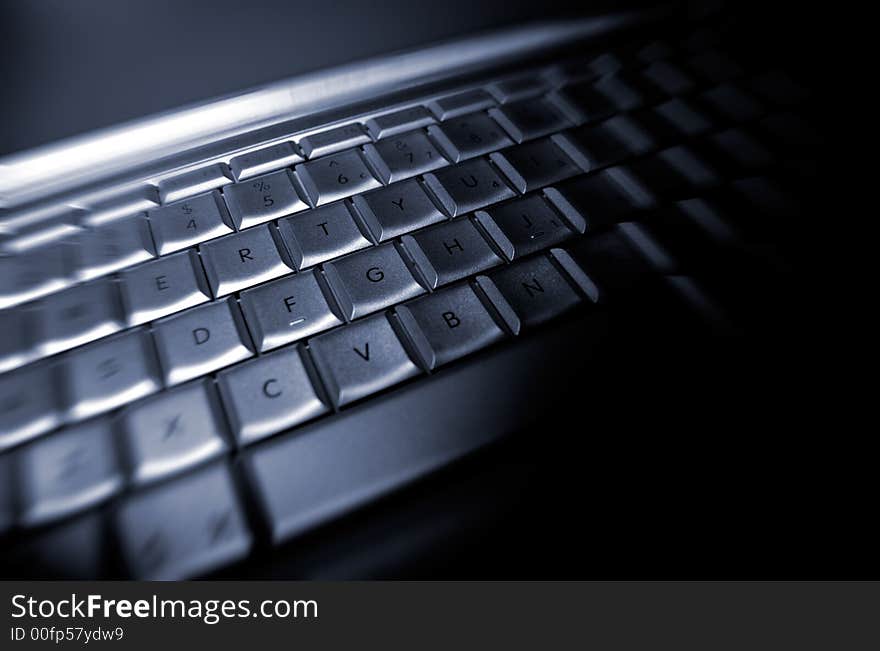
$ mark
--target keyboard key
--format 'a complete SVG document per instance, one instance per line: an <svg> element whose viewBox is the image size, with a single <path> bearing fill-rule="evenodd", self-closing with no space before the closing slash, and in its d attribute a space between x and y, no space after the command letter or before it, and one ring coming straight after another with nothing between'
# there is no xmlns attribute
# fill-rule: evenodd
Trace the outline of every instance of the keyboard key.
<svg viewBox="0 0 880 651"><path fill-rule="evenodd" d="M572 120L579 124L596 122L607 118L619 111L607 96L601 93L593 86L592 82L587 81L568 85L559 92L550 96L552 100L558 102L561 108L569 109L566 112Z"/></svg>
<svg viewBox="0 0 880 651"><path fill-rule="evenodd" d="M104 224L139 213L157 208L159 204L158 191L151 185L145 185L121 194L115 195L111 198L87 204L87 211L82 216L79 223L85 227L97 227Z"/></svg>
<svg viewBox="0 0 880 651"><path fill-rule="evenodd" d="M16 445L57 427L62 422L55 383L55 372L47 363L23 368L0 376L0 450Z"/></svg>
<svg viewBox="0 0 880 651"><path fill-rule="evenodd" d="M0 352L0 373L22 366L28 362L34 356L33 349L33 310L25 309L17 309L0 312Z"/></svg>
<svg viewBox="0 0 880 651"><path fill-rule="evenodd" d="M638 160L628 166L627 171L658 200L674 200L690 198L702 193L705 189L718 185L720 179L713 169L686 147L678 146L663 151L656 155Z"/></svg>
<svg viewBox="0 0 880 651"><path fill-rule="evenodd" d="M703 80L715 83L721 83L733 78L741 76L744 71L730 56L723 52L714 49L697 54L686 61L685 65Z"/></svg>
<svg viewBox="0 0 880 651"><path fill-rule="evenodd" d="M116 283L108 278L73 287L44 299L37 307L36 326L39 353L44 357L117 332L124 327L121 303Z"/></svg>
<svg viewBox="0 0 880 651"><path fill-rule="evenodd" d="M351 150L298 165L295 170L313 205L322 205L381 186L381 184L367 167L358 150Z"/></svg>
<svg viewBox="0 0 880 651"><path fill-rule="evenodd" d="M221 297L268 280L280 277L293 271L293 263L286 260L287 256L283 246L278 247L273 236L271 224L243 231L200 246L201 259L205 269L209 285L215 297Z"/></svg>
<svg viewBox="0 0 880 651"><path fill-rule="evenodd" d="M547 203L541 196L533 195L489 209L488 214L510 243L513 254L510 259L518 259L559 243L574 235L564 221Z"/></svg>
<svg viewBox="0 0 880 651"><path fill-rule="evenodd" d="M515 196L514 192L505 183L485 159L481 158L452 167L447 168L425 175L425 183L441 202L449 215L454 217Z"/></svg>
<svg viewBox="0 0 880 651"><path fill-rule="evenodd" d="M515 142L520 143L553 133L570 126L570 121L566 118L549 102L543 99L532 99L526 101L509 104L497 109L490 109L489 115L497 121L513 138Z"/></svg>
<svg viewBox="0 0 880 651"><path fill-rule="evenodd" d="M390 183L428 172L448 164L447 161L423 131L412 131L393 138L380 141L373 145L369 144L364 146L364 151L367 157L376 169L380 171L384 181Z"/></svg>
<svg viewBox="0 0 880 651"><path fill-rule="evenodd" d="M223 193L236 228L243 229L310 208L308 204L302 200L294 187L290 174L286 169L243 182L230 185L223 189Z"/></svg>
<svg viewBox="0 0 880 651"><path fill-rule="evenodd" d="M773 163L773 156L760 142L747 132L737 127L713 134L709 138L709 149L718 156L716 160L720 163L719 167L731 176L757 172L766 168Z"/></svg>
<svg viewBox="0 0 880 651"><path fill-rule="evenodd" d="M222 419L213 386L209 380L205 379L182 386L131 406L120 415L120 425L133 481L138 484L150 482L178 472L219 455L228 448L222 429Z"/></svg>
<svg viewBox="0 0 880 651"><path fill-rule="evenodd" d="M308 337L343 323L341 315L336 314L335 302L319 280L319 273L310 269L241 293L240 304L258 352L264 352L294 341Z"/></svg>
<svg viewBox="0 0 880 651"><path fill-rule="evenodd" d="M405 236L402 241L407 250L412 256L432 289L461 279L502 263L502 259L492 248L470 220L462 219L436 226L413 236Z"/></svg>
<svg viewBox="0 0 880 651"><path fill-rule="evenodd" d="M709 117L695 107L692 103L677 98L656 106L653 110L675 130L682 135L690 137L701 135L713 129L713 124Z"/></svg>
<svg viewBox="0 0 880 651"><path fill-rule="evenodd" d="M310 341L310 348L317 367L334 403L341 406L368 396L418 374L419 370L403 347L385 315L380 314L335 330Z"/></svg>
<svg viewBox="0 0 880 651"><path fill-rule="evenodd" d="M219 464L157 488L128 497L117 513L116 523L123 556L134 578L155 580L178 580L201 574L246 556L252 546L252 535L248 529L230 474L225 465Z"/></svg>
<svg viewBox="0 0 880 651"><path fill-rule="evenodd" d="M163 207L149 212L149 218L157 250L161 256L233 232L233 228L225 219L225 206L219 193L217 191L190 198L184 201Z"/></svg>
<svg viewBox="0 0 880 651"><path fill-rule="evenodd" d="M503 104L520 101L527 98L531 98L545 93L547 89L547 82L535 76L528 76L491 83L487 90Z"/></svg>
<svg viewBox="0 0 880 651"><path fill-rule="evenodd" d="M152 341L147 329L137 329L81 348L63 357L62 372L67 417L71 420L81 420L116 408L162 389Z"/></svg>
<svg viewBox="0 0 880 651"><path fill-rule="evenodd" d="M120 275L120 288L128 324L133 327L211 300L211 295L199 257L195 251L189 250L166 256L124 271Z"/></svg>
<svg viewBox="0 0 880 651"><path fill-rule="evenodd" d="M319 133L310 135L302 139L299 143L305 155L309 158L315 158L370 142L370 139L360 124L354 123L323 131Z"/></svg>
<svg viewBox="0 0 880 651"><path fill-rule="evenodd" d="M175 385L214 371L252 356L251 342L238 306L234 300L227 299L197 307L159 321L154 326L154 335L166 386Z"/></svg>
<svg viewBox="0 0 880 651"><path fill-rule="evenodd" d="M593 229L619 221L654 207L656 200L646 187L624 169L613 168L594 175L569 180L546 192L547 197L577 231L582 233L584 229Z"/></svg>
<svg viewBox="0 0 880 651"><path fill-rule="evenodd" d="M424 107L416 106L378 116L367 121L366 126L376 139L392 136L410 130L426 126L435 122L434 118Z"/></svg>
<svg viewBox="0 0 880 651"><path fill-rule="evenodd" d="M617 118L613 118L597 125L587 125L571 130L555 140L581 168L591 171L598 170L621 162L639 153L622 137L618 130L611 128L610 123ZM574 143L575 148L573 150L568 143Z"/></svg>
<svg viewBox="0 0 880 651"><path fill-rule="evenodd" d="M706 91L699 97L717 114L729 120L736 122L744 122L753 120L761 116L764 110L762 105L754 98L739 88L731 84L724 84Z"/></svg>
<svg viewBox="0 0 880 651"><path fill-rule="evenodd" d="M674 64L667 61L656 61L640 73L652 84L665 94L670 95L677 95L689 92L695 87L695 82L684 71Z"/></svg>
<svg viewBox="0 0 880 651"><path fill-rule="evenodd" d="M656 276L660 272L618 225L587 238L581 238L569 246L569 250L576 261L598 286L600 300L604 301L630 292L648 279Z"/></svg>
<svg viewBox="0 0 880 651"><path fill-rule="evenodd" d="M26 538L24 542L13 548L4 560L9 567L14 567L23 575L60 580L92 580L108 578L108 561L113 553L103 526L104 519L99 511L92 511L70 520L42 530Z"/></svg>
<svg viewBox="0 0 880 651"><path fill-rule="evenodd" d="M445 120L491 107L495 105L495 100L485 91L481 89L474 89L428 102L428 107L440 121Z"/></svg>
<svg viewBox="0 0 880 651"><path fill-rule="evenodd" d="M229 164L236 180L240 181L278 169L291 166L304 160L298 152L292 142L287 141L266 147L234 157Z"/></svg>
<svg viewBox="0 0 880 651"><path fill-rule="evenodd" d="M465 356L490 345L504 337L504 333L469 286L460 285L418 299L396 309L396 313L412 338L421 357L429 370Z"/></svg>
<svg viewBox="0 0 880 651"><path fill-rule="evenodd" d="M72 239L76 246L76 275L79 280L86 280L104 275L155 257L153 250L153 244L147 220L143 213L125 219L119 220L92 230L83 231Z"/></svg>
<svg viewBox="0 0 880 651"><path fill-rule="evenodd" d="M520 193L530 192L579 174L581 171L569 157L551 140L546 138L506 149L502 152L492 154L490 158L508 178Z"/></svg>
<svg viewBox="0 0 880 651"><path fill-rule="evenodd" d="M484 113L474 113L446 121L442 125L428 126L428 132L440 145L454 163L498 150L513 143L494 120Z"/></svg>
<svg viewBox="0 0 880 651"><path fill-rule="evenodd" d="M20 519L25 526L34 526L84 510L110 498L123 488L124 479L116 451L112 428L109 420L96 420L58 433L35 442L21 449L17 457L21 500Z"/></svg>
<svg viewBox="0 0 880 651"><path fill-rule="evenodd" d="M59 291L72 283L68 254L69 244L63 243L40 247L14 256L0 256L0 309L26 302Z"/></svg>
<svg viewBox="0 0 880 651"><path fill-rule="evenodd" d="M346 202L338 202L280 220L278 227L297 269L303 269L357 250L370 246L371 242L357 225Z"/></svg>
<svg viewBox="0 0 880 651"><path fill-rule="evenodd" d="M501 269L490 275L491 280L514 311L523 325L529 327L545 322L569 310L581 302L581 298L572 286L569 280L562 275L546 257L535 257ZM509 323L516 334L518 329Z"/></svg>
<svg viewBox="0 0 880 651"><path fill-rule="evenodd" d="M424 293L425 289L415 280L403 259L393 244L387 244L354 254L325 265L324 270L327 279L347 319L355 319Z"/></svg>
<svg viewBox="0 0 880 651"><path fill-rule="evenodd" d="M15 511L16 507L14 500L12 470L12 455L4 455L0 457L0 537L14 526L16 517Z"/></svg>
<svg viewBox="0 0 880 651"><path fill-rule="evenodd" d="M280 431L297 425L327 412L328 408L318 397L304 365L298 347L289 347L241 364L218 375L218 384L234 435L240 446L246 445Z"/></svg>
<svg viewBox="0 0 880 651"><path fill-rule="evenodd" d="M159 192L162 203L170 203L188 197L202 193L224 186L232 181L231 173L226 165L222 163L218 163L173 177L159 182Z"/></svg>
<svg viewBox="0 0 880 651"><path fill-rule="evenodd" d="M352 201L377 241L382 242L395 238L407 232L445 220L445 216L429 197L417 180L413 179L355 197Z"/></svg>

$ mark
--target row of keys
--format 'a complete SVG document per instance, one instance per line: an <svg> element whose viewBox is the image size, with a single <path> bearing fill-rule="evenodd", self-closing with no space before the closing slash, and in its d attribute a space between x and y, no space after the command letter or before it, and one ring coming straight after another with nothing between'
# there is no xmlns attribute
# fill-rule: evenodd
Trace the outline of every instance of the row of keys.
<svg viewBox="0 0 880 651"><path fill-rule="evenodd" d="M219 373L216 390L209 380L198 380L131 404L113 417L98 418L45 437L0 458L4 468L15 465L16 473L2 473L20 478L15 494L16 522L27 527L58 519L105 501L130 485L141 486L211 460L229 449L228 421L234 440L242 446L327 413L331 405L343 406L481 349L528 325L540 323L590 297L575 273L566 277L565 252L556 250L552 264L549 258L534 258L478 279L475 285L456 285L399 306L394 317L380 313L309 340L308 356L302 346L287 347Z"/></svg>

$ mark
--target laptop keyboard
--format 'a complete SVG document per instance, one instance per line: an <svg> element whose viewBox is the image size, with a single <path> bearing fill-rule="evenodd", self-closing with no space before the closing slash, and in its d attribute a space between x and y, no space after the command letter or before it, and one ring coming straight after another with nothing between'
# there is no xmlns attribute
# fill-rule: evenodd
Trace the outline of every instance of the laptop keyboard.
<svg viewBox="0 0 880 651"><path fill-rule="evenodd" d="M202 574L248 556L261 529L276 543L469 451L466 445L427 440L420 449L392 435L384 442L368 427L363 437L344 437L348 407L405 382L425 382L468 355L519 338L573 310L612 308L646 277L665 277L704 310L710 302L692 280L706 264L752 259L754 224L767 219L783 225L793 202L787 193L817 136L798 109L808 92L783 70L756 70L692 36L675 41L648 41L545 68L540 74L496 80L382 115L269 146L161 183L140 213L74 213L35 226L5 222L0 269L0 531L18 549L41 537L114 545L124 573L146 578L178 578ZM298 426L327 421L321 436L297 439ZM252 498L261 505L257 516L242 507ZM232 472L233 462L244 458L246 473ZM317 486L307 480L316 474L332 474ZM296 474L305 462L312 474Z"/></svg>

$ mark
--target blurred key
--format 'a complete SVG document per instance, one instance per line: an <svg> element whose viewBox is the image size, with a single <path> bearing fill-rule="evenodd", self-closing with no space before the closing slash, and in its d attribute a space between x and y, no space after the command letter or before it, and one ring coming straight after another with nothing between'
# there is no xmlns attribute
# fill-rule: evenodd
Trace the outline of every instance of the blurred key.
<svg viewBox="0 0 880 651"><path fill-rule="evenodd" d="M657 61L648 66L641 74L660 90L669 95L677 95L688 92L694 88L695 82L682 70L677 66L667 61Z"/></svg>
<svg viewBox="0 0 880 651"><path fill-rule="evenodd" d="M152 321L210 300L211 296L198 255L195 251L189 250L166 256L124 271L120 275L120 288L128 324L132 326Z"/></svg>
<svg viewBox="0 0 880 651"><path fill-rule="evenodd" d="M222 190L236 228L243 229L307 209L309 205L301 199L294 186L290 174L286 169L228 186Z"/></svg>
<svg viewBox="0 0 880 651"><path fill-rule="evenodd" d="M299 347L289 347L237 366L218 375L218 385L234 434L239 445L246 445L280 431L302 423L328 411L328 407L319 399L301 358Z"/></svg>
<svg viewBox="0 0 880 651"><path fill-rule="evenodd" d="M505 183L485 159L481 158L425 175L425 183L438 198L450 216L457 216L516 195Z"/></svg>
<svg viewBox="0 0 880 651"><path fill-rule="evenodd" d="M580 233L585 229L592 229L624 219L654 207L656 200L646 187L624 169L614 168L594 175L572 179L560 184L546 193L553 204Z"/></svg>
<svg viewBox="0 0 880 651"><path fill-rule="evenodd" d="M713 128L713 124L707 115L695 107L692 103L677 98L656 106L654 111L678 132L685 136L696 136L708 132Z"/></svg>
<svg viewBox="0 0 880 651"><path fill-rule="evenodd" d="M0 376L0 450L24 442L58 426L62 422L55 383L55 372L49 364L41 364L26 367Z"/></svg>
<svg viewBox="0 0 880 651"><path fill-rule="evenodd" d="M547 257L535 257L504 268L490 275L492 281L517 315L522 324L528 327L540 324L565 312L580 303L581 298L568 280L553 265Z"/></svg>
<svg viewBox="0 0 880 651"><path fill-rule="evenodd" d="M65 244L55 244L30 250L14 256L0 256L0 309L12 306L56 292L71 284L68 260L69 245Z"/></svg>
<svg viewBox="0 0 880 651"><path fill-rule="evenodd" d="M491 159L511 181L520 193L530 192L581 173L580 168L551 140L545 138L513 147L491 155Z"/></svg>
<svg viewBox="0 0 880 651"><path fill-rule="evenodd" d="M370 246L371 242L361 230L355 221L346 202L338 202L280 220L278 224L279 231L291 255L297 269L303 269L342 255Z"/></svg>
<svg viewBox="0 0 880 651"><path fill-rule="evenodd" d="M61 580L95 580L109 577L108 562L113 552L103 525L104 521L100 511L91 511L72 519L44 529L24 539L22 543L10 550L5 559L9 566L17 568L22 575Z"/></svg>
<svg viewBox="0 0 880 651"><path fill-rule="evenodd" d="M365 397L418 374L419 370L403 347L385 315L380 314L335 330L310 341L310 349L326 386L335 405L341 406Z"/></svg>
<svg viewBox="0 0 880 651"><path fill-rule="evenodd" d="M728 55L721 51L713 49L702 52L691 57L684 64L703 80L715 83L720 83L739 76L743 74L743 69Z"/></svg>
<svg viewBox="0 0 880 651"><path fill-rule="evenodd" d="M596 122L611 116L618 110L608 97L596 90L591 82L579 82L565 87L560 91L551 95L558 102L567 109L568 114L577 124Z"/></svg>
<svg viewBox="0 0 880 651"><path fill-rule="evenodd" d="M15 516L16 518L13 488L12 465L12 455L0 455L0 537L15 525Z"/></svg>
<svg viewBox="0 0 880 651"><path fill-rule="evenodd" d="M235 177L239 181L272 171L280 168L287 167L304 160L298 152L292 142L286 141L237 156L231 160L230 167Z"/></svg>
<svg viewBox="0 0 880 651"><path fill-rule="evenodd" d="M364 146L364 152L375 168L383 173L385 183L391 183L433 170L448 164L446 160L423 131L413 131L380 141L374 145L370 144Z"/></svg>
<svg viewBox="0 0 880 651"><path fill-rule="evenodd" d="M439 120L445 120L465 114L494 106L495 102L491 95L481 89L473 89L448 96L429 102L428 107Z"/></svg>
<svg viewBox="0 0 880 651"><path fill-rule="evenodd" d="M0 361L0 373L22 366L30 360L34 354L33 348L34 344L33 337L33 310L20 308L0 312Z"/></svg>
<svg viewBox="0 0 880 651"><path fill-rule="evenodd" d="M503 105L512 102L517 102L521 100L543 94L547 89L547 81L535 76L531 75L526 77L521 77L493 83L489 85L488 89Z"/></svg>
<svg viewBox="0 0 880 651"><path fill-rule="evenodd" d="M430 198L417 180L412 179L353 198L354 205L377 240L383 242L394 238L408 232L447 219Z"/></svg>
<svg viewBox="0 0 880 651"><path fill-rule="evenodd" d="M153 393L161 389L160 375L150 334L146 329L138 329L82 347L64 357L61 368L67 417L72 420L81 420L97 414L106 412Z"/></svg>
<svg viewBox="0 0 880 651"><path fill-rule="evenodd" d="M455 281L502 263L502 259L492 248L469 219L460 219L434 227L412 236L403 237L403 243L407 250L413 257L432 289Z"/></svg>
<svg viewBox="0 0 880 651"><path fill-rule="evenodd" d="M324 271L343 312L348 319L355 319L367 314L380 310L426 292L413 277L409 269L393 244L386 244L381 246L359 252L325 265Z"/></svg>
<svg viewBox="0 0 880 651"><path fill-rule="evenodd" d="M377 139L392 136L413 129L426 126L435 122L433 116L421 105L408 108L378 116L367 121L366 125L368 129Z"/></svg>
<svg viewBox="0 0 880 651"><path fill-rule="evenodd" d="M338 127L305 137L299 143L305 155L309 158L314 158L367 143L371 140L360 124L355 123Z"/></svg>
<svg viewBox="0 0 880 651"><path fill-rule="evenodd" d="M227 447L222 427L222 418L210 380L200 380L161 394L135 404L120 415L120 427L133 480L140 485L175 473L221 454Z"/></svg>
<svg viewBox="0 0 880 651"><path fill-rule="evenodd" d="M105 419L94 421L65 430L35 442L21 449L17 454L21 504L21 521L26 526L34 526L69 515L93 506L111 497L122 489L124 481L116 450L114 436L110 421Z"/></svg>
<svg viewBox="0 0 880 651"><path fill-rule="evenodd" d="M231 173L225 164L219 163L159 181L159 192L162 203L168 203L215 189L232 182Z"/></svg>
<svg viewBox="0 0 880 651"><path fill-rule="evenodd" d="M744 122L752 120L760 116L764 111L764 107L753 97L741 89L731 84L723 84L703 92L700 97L715 113L729 120L736 122Z"/></svg>
<svg viewBox="0 0 880 651"><path fill-rule="evenodd" d="M149 218L157 250L161 256L232 232L233 228L225 221L225 206L219 192L215 192L199 195L178 203L168 205L149 212Z"/></svg>
<svg viewBox="0 0 880 651"><path fill-rule="evenodd" d="M366 165L358 150L350 150L298 165L296 171L313 205L322 205L381 186Z"/></svg>
<svg viewBox="0 0 880 651"><path fill-rule="evenodd" d="M460 285L418 299L396 309L396 313L416 343L416 347L428 369L432 369L488 346L504 337L504 333L468 285Z"/></svg>
<svg viewBox="0 0 880 651"><path fill-rule="evenodd" d="M532 195L489 209L487 215L498 227L510 243L513 254L510 259L518 259L559 243L574 235L564 221L541 196Z"/></svg>
<svg viewBox="0 0 880 651"><path fill-rule="evenodd" d="M36 328L39 353L46 356L95 340L121 330L124 326L121 302L116 283L110 279L102 279L73 287L43 299L36 309Z"/></svg>
<svg viewBox="0 0 880 651"><path fill-rule="evenodd" d="M478 112L448 120L440 125L428 127L428 132L441 146L452 161L457 162L494 151L512 144L510 139L496 122L485 113Z"/></svg>
<svg viewBox="0 0 880 651"><path fill-rule="evenodd" d="M246 556L252 546L252 537L243 515L233 482L225 465L218 464L160 487L128 497L117 512L116 523L123 554L133 578L158 580L177 580L201 574Z"/></svg>
<svg viewBox="0 0 880 651"><path fill-rule="evenodd" d="M180 314L163 319L154 324L154 336L166 384L171 386L214 371L252 356L252 346L238 306L234 300L228 299L193 308Z"/></svg>
<svg viewBox="0 0 880 651"><path fill-rule="evenodd" d="M497 109L490 109L489 113L514 139L518 143L550 134L570 126L570 121L566 118L549 102L543 99L531 99L525 101L509 104Z"/></svg>
<svg viewBox="0 0 880 651"><path fill-rule="evenodd" d="M285 251L277 246L271 230L273 226L269 225L247 230L200 246L200 256L206 272L209 285L215 297L220 297L277 277L293 272L293 263L286 260L287 256Z"/></svg>
<svg viewBox="0 0 880 651"><path fill-rule="evenodd" d="M337 314L335 304L328 290L318 281L318 271L310 269L241 293L240 304L257 350L263 352L331 328L342 323L342 316Z"/></svg>

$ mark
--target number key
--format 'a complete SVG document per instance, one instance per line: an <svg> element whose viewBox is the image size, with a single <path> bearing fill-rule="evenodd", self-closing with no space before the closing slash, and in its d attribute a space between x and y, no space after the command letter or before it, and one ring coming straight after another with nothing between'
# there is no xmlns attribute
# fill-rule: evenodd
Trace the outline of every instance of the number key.
<svg viewBox="0 0 880 651"><path fill-rule="evenodd" d="M385 181L391 183L433 170L448 164L446 160L440 153L423 131L413 131L399 136L380 141L374 145L367 145L363 148L367 156L377 169L385 173Z"/></svg>
<svg viewBox="0 0 880 651"><path fill-rule="evenodd" d="M350 150L341 153L301 164L296 167L296 172L314 205L321 205L375 188L381 185L366 166L365 162L357 150Z"/></svg>

